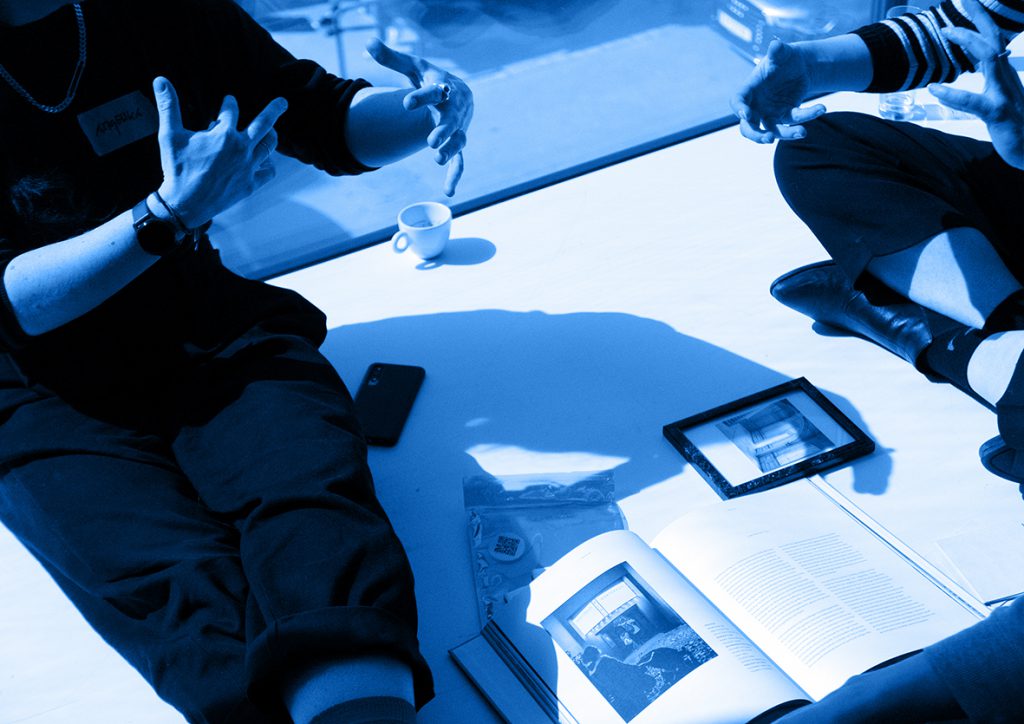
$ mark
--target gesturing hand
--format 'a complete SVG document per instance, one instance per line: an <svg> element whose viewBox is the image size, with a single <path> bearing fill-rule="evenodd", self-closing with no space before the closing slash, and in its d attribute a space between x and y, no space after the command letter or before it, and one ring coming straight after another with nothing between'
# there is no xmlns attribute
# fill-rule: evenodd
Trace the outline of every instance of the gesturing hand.
<svg viewBox="0 0 1024 724"><path fill-rule="evenodd" d="M244 130L238 130L239 109L237 102L232 96L225 97L218 117L206 131L192 132L183 127L178 97L174 88L167 79L159 77L154 80L154 89L159 118L158 138L164 179L158 192L175 209L189 227L196 228L252 193L273 178L274 170L270 157L277 145L277 135L272 127L287 108L287 102L282 97L271 101Z"/></svg>
<svg viewBox="0 0 1024 724"><path fill-rule="evenodd" d="M809 95L809 68L798 48L773 39L766 54L755 68L745 84L731 100L732 110L740 120L740 129L743 136L758 143L771 143L777 139L786 140L805 137L805 130L801 125L822 115L826 109L821 103L808 108L798 107Z"/></svg>
<svg viewBox="0 0 1024 724"><path fill-rule="evenodd" d="M979 33L962 28L943 28L943 34L951 41L962 47L974 60L985 76L985 84L982 94L973 93L940 85L933 85L928 88L943 105L975 115L985 122L997 153L1009 164L1019 169L1024 169L1024 88L1018 75L1009 62L1004 40L997 25L976 0L963 0L971 18Z"/></svg>
<svg viewBox="0 0 1024 724"><path fill-rule="evenodd" d="M472 119L474 106L472 91L463 80L437 67L423 59L395 51L375 38L368 43L367 50L376 62L407 77L415 89L405 96L403 104L407 111L427 106L435 126L426 139L429 147L435 149L434 159L441 166L449 164L444 185L444 194L452 196L463 173L464 165L462 150L467 142L466 131Z"/></svg>

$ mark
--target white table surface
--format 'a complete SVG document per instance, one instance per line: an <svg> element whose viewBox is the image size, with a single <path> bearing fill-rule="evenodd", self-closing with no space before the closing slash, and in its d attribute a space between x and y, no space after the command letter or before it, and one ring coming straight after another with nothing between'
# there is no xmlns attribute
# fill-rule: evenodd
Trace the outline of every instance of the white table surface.
<svg viewBox="0 0 1024 724"><path fill-rule="evenodd" d="M461 217L454 222L451 259L427 270L381 246L279 279L277 283L302 291L328 313L331 332L323 350L352 386L374 360L425 366L427 379L399 447L370 455L381 496L409 552L418 581L423 649L437 675L438 697L422 711L425 722L486 721L486 711L446 655L448 648L474 634L477 627L460 485L467 474L614 469L619 500L632 528L648 539L681 512L718 499L700 476L661 438L661 425L793 377L806 376L877 441L878 452L826 478L951 575L935 540L987 521L1021 516L1021 496L1018 488L983 471L976 447L996 432L993 415L948 385L931 384L898 358L862 340L816 335L809 320L770 299L767 286L779 273L825 256L807 229L792 215L776 190L771 167L772 149L742 142L733 128ZM831 108L874 109L875 97L848 95L828 100ZM957 121L931 124L981 136L981 123Z"/></svg>
<svg viewBox="0 0 1024 724"><path fill-rule="evenodd" d="M421 364L428 375L398 447L372 450L370 460L382 501L407 549L416 575L422 648L436 676L437 696L421 713L422 722L493 721L495 716L446 653L478 631L461 489L464 475L614 469L619 502L632 528L648 539L683 511L718 500L712 490L661 436L661 425L794 377L806 376L877 442L877 452L826 478L942 569L953 574L935 544L938 539L988 522L1021 517L1022 501L1018 487L988 474L979 464L977 446L997 432L993 415L948 385L931 384L898 358L863 340L816 334L809 320L772 300L767 289L775 276L825 254L777 193L771 166L773 149L745 142L730 128L455 219L451 247L435 268L419 268L414 259L381 245L276 279L274 283L299 290L327 313L330 333L323 349L353 390L372 361ZM0 529L0 723L133 722L152 724L182 721L93 633L19 544ZM831 108L875 109L875 97L843 94L828 100ZM981 124L946 121L936 126L979 135Z"/></svg>

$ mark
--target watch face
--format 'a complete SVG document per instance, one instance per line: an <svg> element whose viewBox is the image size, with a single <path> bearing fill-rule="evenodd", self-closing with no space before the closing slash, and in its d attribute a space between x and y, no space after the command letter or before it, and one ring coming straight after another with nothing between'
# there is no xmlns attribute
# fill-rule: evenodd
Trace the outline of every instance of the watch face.
<svg viewBox="0 0 1024 724"><path fill-rule="evenodd" d="M177 247L176 231L172 223L158 218L148 213L134 224L136 236L139 244L146 252L157 255L165 254Z"/></svg>

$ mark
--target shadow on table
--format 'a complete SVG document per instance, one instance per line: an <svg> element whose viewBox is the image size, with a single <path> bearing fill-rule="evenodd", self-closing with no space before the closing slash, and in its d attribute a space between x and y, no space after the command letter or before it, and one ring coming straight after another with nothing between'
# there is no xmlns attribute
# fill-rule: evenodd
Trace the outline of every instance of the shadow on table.
<svg viewBox="0 0 1024 724"><path fill-rule="evenodd" d="M619 313L554 314L484 310L395 318L332 329L323 350L351 387L357 384L367 366L376 361L424 366L427 377L397 448L372 452L371 463L383 500L408 551L421 588L444 585L445 595L420 597L423 624L446 632L448 648L470 637L479 628L474 607L471 621L463 621L471 608L454 603L474 600L462 497L462 478L479 473L561 472L603 468L614 471L617 499L622 500L678 475L685 462L661 435L663 425L787 380L782 374L708 343L679 333L663 322ZM892 461L880 445L880 451L854 465L858 490L885 491ZM845 414L870 435L867 426L847 400L829 395ZM665 524L683 511L659 510ZM452 575L453 566L462 566L467 575ZM451 551L468 551L452 563ZM553 655L545 666L553 673Z"/></svg>
<svg viewBox="0 0 1024 724"><path fill-rule="evenodd" d="M684 461L661 436L662 425L788 380L787 376L706 342L679 333L663 322L619 313L577 313L561 315L497 310L485 310L395 318L332 329L322 349L353 388L369 363L379 361L419 364L426 369L426 380L400 448L415 451L417 458L441 469L458 468L458 477L483 472L469 452L490 446L512 446L543 454L590 453L620 460L612 465L620 499L678 473ZM854 464L857 491L882 493L886 489L890 464L884 452ZM864 431L871 431L846 399L829 393L829 398Z"/></svg>
<svg viewBox="0 0 1024 724"><path fill-rule="evenodd" d="M451 238L440 256L420 262L415 268L422 270L429 270L449 266L464 266L480 264L486 262L494 256L497 250L493 242L482 238L474 237Z"/></svg>

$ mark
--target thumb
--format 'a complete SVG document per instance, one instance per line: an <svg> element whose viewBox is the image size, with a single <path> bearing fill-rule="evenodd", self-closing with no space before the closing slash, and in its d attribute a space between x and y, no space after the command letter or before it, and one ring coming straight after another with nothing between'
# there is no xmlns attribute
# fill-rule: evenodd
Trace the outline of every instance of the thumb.
<svg viewBox="0 0 1024 724"><path fill-rule="evenodd" d="M377 38L372 38L367 42L366 49L371 58L382 66L398 72L405 76L417 87L421 85L423 80L422 71L415 59L410 55L393 50Z"/></svg>
<svg viewBox="0 0 1024 724"><path fill-rule="evenodd" d="M785 61L789 56L791 52L791 47L776 37L770 43L764 59L772 63L779 63Z"/></svg>
<svg viewBox="0 0 1024 724"><path fill-rule="evenodd" d="M165 77L158 77L153 81L153 86L159 120L160 130L165 133L172 133L183 130L179 99L173 85Z"/></svg>

